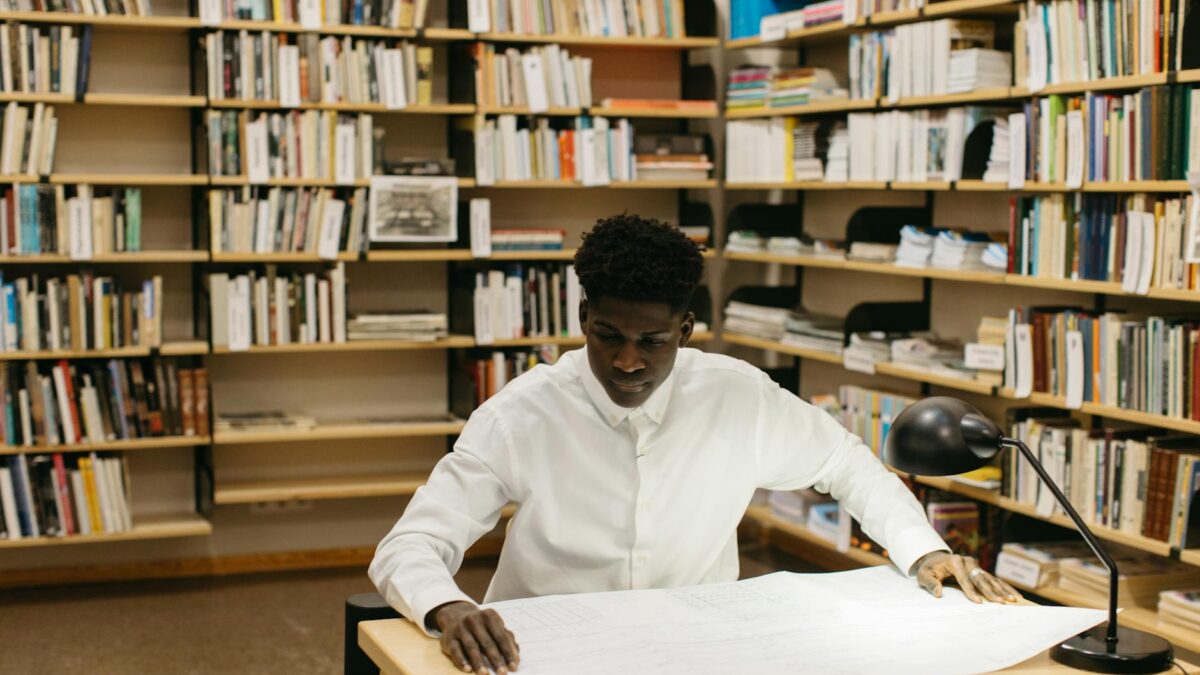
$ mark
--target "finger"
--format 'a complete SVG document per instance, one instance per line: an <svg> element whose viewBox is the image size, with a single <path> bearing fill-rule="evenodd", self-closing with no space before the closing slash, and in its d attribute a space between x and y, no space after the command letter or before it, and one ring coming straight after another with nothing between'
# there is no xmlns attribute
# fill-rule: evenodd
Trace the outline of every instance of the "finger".
<svg viewBox="0 0 1200 675"><path fill-rule="evenodd" d="M484 611L484 617L492 636L508 666L512 670L516 670L519 664L519 650L513 633L506 628L500 615L493 610Z"/></svg>
<svg viewBox="0 0 1200 675"><path fill-rule="evenodd" d="M470 622L468 626L471 630L480 648L491 668L495 670L498 675L507 675L507 664L490 632L490 629L485 619L478 619Z"/></svg>
<svg viewBox="0 0 1200 675"><path fill-rule="evenodd" d="M989 601L1003 604L1004 601L1002 596L995 588L991 582L991 575L981 570L977 562L974 558L968 557L964 559L964 566L968 577L972 582L979 593Z"/></svg>
<svg viewBox="0 0 1200 675"><path fill-rule="evenodd" d="M447 654L454 665L465 672L471 672L472 668L465 655L459 640L451 639L443 643L443 651Z"/></svg>
<svg viewBox="0 0 1200 675"><path fill-rule="evenodd" d="M918 582L921 587L935 597L940 598L942 594L942 586L939 579L934 574L921 572L918 576Z"/></svg>
<svg viewBox="0 0 1200 675"><path fill-rule="evenodd" d="M486 659L483 655L476 640L472 632L464 625L459 632L459 638L463 646L464 651L471 666L471 670L479 675L488 675L489 668Z"/></svg>
<svg viewBox="0 0 1200 675"><path fill-rule="evenodd" d="M950 568L961 589L968 598L973 602L977 604L983 602L978 592L975 588L973 583L969 577L964 563L961 557L956 555L951 557L949 563Z"/></svg>
<svg viewBox="0 0 1200 675"><path fill-rule="evenodd" d="M1021 600L1023 596L1012 586L1003 580L995 577L995 580L1007 597L1008 602L1017 602Z"/></svg>

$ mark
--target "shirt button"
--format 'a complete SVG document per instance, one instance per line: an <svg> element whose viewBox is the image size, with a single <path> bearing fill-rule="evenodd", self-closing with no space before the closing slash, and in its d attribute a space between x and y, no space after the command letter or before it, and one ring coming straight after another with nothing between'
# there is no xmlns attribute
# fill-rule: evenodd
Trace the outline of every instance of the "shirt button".
<svg viewBox="0 0 1200 675"><path fill-rule="evenodd" d="M640 554L635 557L635 562L640 565L645 563L647 558L645 554Z"/></svg>

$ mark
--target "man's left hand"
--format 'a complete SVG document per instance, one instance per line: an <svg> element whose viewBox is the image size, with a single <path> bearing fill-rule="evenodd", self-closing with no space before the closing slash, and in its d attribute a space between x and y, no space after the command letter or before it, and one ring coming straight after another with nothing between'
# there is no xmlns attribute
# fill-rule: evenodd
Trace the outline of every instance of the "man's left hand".
<svg viewBox="0 0 1200 675"><path fill-rule="evenodd" d="M920 586L939 599L942 594L942 581L954 580L971 602L980 603L983 599L1002 604L1020 601L1021 597L1012 586L981 569L974 557L951 554L943 551L935 551L918 560L916 577Z"/></svg>

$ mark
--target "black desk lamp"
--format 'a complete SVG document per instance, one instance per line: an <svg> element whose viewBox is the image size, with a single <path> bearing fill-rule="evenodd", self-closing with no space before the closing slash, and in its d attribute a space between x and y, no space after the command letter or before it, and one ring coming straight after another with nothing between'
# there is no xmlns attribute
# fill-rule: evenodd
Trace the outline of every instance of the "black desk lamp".
<svg viewBox="0 0 1200 675"><path fill-rule="evenodd" d="M900 470L917 475L952 475L974 470L984 465L1004 447L1014 447L1022 453L1073 521L1093 552L1104 564L1110 575L1108 620L1058 645L1051 654L1054 660L1072 667L1095 672L1116 673L1157 673L1170 669L1173 659L1173 647L1167 640L1153 634L1118 626L1117 609L1119 575L1115 563L1028 447L1017 439L1005 437L993 422L968 403L951 397L929 397L905 408L893 421L883 448L883 460Z"/></svg>

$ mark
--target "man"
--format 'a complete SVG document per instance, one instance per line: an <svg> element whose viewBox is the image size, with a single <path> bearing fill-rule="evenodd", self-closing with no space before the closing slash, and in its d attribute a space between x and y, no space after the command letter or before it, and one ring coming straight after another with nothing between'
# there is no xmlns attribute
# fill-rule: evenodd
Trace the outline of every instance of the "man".
<svg viewBox="0 0 1200 675"><path fill-rule="evenodd" d="M686 348L695 320L687 308L704 269L699 248L670 225L625 214L598 222L575 256L575 268L586 296L579 309L587 349L565 353L554 366L539 366L509 384L472 414L453 451L443 458L380 545L368 573L390 604L433 636L440 630L443 652L464 671L505 673L519 666L517 641L494 610L481 610L452 582L467 547L497 524L502 506L513 501L517 505L486 601L566 593L674 587L738 579L737 526L756 488L788 490L813 487L833 495L860 521L866 533L889 549L892 562L939 598L943 581L953 578L972 601L1017 599L1014 589L980 569L973 559L952 555L928 523L918 502L860 441L829 416L776 385L763 372L739 360Z"/></svg>

